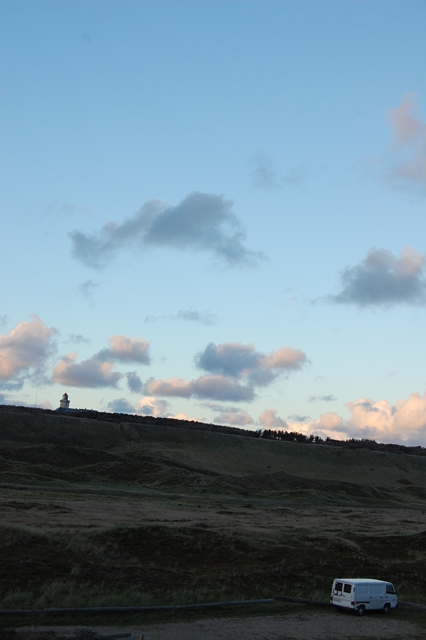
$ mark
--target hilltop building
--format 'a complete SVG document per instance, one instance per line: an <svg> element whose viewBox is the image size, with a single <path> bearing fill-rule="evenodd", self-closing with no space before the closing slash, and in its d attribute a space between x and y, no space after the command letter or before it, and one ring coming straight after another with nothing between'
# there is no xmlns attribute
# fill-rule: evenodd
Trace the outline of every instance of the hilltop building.
<svg viewBox="0 0 426 640"><path fill-rule="evenodd" d="M56 410L59 411L69 411L69 407L70 403L69 398L67 393L65 392L62 397L60 401L60 407Z"/></svg>

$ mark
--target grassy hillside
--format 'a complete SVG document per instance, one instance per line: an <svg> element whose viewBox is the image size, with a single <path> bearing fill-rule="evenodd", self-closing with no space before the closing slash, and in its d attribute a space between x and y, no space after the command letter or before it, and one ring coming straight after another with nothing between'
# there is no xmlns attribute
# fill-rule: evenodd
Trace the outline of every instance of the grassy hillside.
<svg viewBox="0 0 426 640"><path fill-rule="evenodd" d="M110 422L46 412L16 411L0 408L0 563L0 600L2 608L115 604L158 604L293 595L328 597L332 579L339 576L366 576L394 580L402 597L426 601L426 457L400 453L267 440L199 429L126 421L125 417Z"/></svg>

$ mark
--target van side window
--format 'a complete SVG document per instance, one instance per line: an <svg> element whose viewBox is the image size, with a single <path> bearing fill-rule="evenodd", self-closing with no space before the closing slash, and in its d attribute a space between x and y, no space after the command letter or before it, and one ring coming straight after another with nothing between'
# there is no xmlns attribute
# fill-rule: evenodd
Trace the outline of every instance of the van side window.
<svg viewBox="0 0 426 640"><path fill-rule="evenodd" d="M335 591L339 591L341 592L343 587L343 583L341 582L336 582L335 585Z"/></svg>
<svg viewBox="0 0 426 640"><path fill-rule="evenodd" d="M352 587L350 584L344 584L344 588L343 589L344 593L351 593Z"/></svg>
<svg viewBox="0 0 426 640"><path fill-rule="evenodd" d="M386 593L389 594L395 594L395 590L392 584L387 584L386 587Z"/></svg>

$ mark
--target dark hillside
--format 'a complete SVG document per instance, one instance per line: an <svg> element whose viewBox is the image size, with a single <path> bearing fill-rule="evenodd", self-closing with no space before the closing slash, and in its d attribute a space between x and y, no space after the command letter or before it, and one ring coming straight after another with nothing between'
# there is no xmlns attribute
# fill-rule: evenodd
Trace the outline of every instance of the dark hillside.
<svg viewBox="0 0 426 640"><path fill-rule="evenodd" d="M332 578L345 574L393 579L408 600L412 591L426 596L426 457L398 452L281 441L258 437L242 437L238 430L174 421L159 423L158 419L113 415L106 419L90 413L69 414L4 407L0 411L0 561L4 570L0 573L0 598L3 607L26 607L184 602L263 597L280 594L327 597Z"/></svg>

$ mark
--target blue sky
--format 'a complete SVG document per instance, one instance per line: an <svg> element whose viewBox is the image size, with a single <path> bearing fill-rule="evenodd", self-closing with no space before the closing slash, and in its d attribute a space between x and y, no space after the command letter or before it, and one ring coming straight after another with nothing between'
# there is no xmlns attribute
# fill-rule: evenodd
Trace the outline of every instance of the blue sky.
<svg viewBox="0 0 426 640"><path fill-rule="evenodd" d="M425 275L426 97L424 76L426 7L423 1L299 1L40 1L2 0L1 11L1 215L0 402L57 407L62 393L67 390L73 407L176 416L255 428L283 428L335 437L363 437L426 445L426 374L424 366Z"/></svg>

